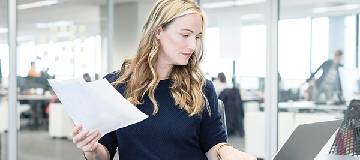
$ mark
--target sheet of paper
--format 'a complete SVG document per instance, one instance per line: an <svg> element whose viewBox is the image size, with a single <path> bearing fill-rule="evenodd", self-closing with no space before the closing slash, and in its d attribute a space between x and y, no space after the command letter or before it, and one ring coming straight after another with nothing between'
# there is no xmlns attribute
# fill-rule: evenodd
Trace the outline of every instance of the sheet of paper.
<svg viewBox="0 0 360 160"><path fill-rule="evenodd" d="M75 124L82 124L85 129L92 131L95 129L99 130L102 136L116 129L125 127L129 125L137 123L147 118L148 116L139 110L122 96L106 79L103 79L92 82L86 82L82 80L64 80L66 81L48 80L53 89L63 105L65 110L72 119Z"/></svg>

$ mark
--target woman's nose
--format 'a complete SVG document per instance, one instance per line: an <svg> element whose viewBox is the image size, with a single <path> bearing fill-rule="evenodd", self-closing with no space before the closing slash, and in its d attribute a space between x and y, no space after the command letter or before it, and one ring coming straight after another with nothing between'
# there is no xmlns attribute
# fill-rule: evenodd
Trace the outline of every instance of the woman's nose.
<svg viewBox="0 0 360 160"><path fill-rule="evenodd" d="M191 37L190 39L189 37L188 44L188 48L194 51L196 48L197 44L196 37Z"/></svg>

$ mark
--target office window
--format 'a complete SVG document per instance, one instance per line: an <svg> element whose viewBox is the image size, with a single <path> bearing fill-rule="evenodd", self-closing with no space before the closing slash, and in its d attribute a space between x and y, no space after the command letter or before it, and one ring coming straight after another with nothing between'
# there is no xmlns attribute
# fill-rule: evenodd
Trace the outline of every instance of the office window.
<svg viewBox="0 0 360 160"><path fill-rule="evenodd" d="M278 59L278 66L279 66L278 70L282 79L287 79L289 83L284 84L286 88L291 88L295 87L302 81L309 76L310 64L310 47L311 39L310 41L311 18L303 18L301 19L295 19L283 20L279 21L279 36Z"/></svg>
<svg viewBox="0 0 360 160"><path fill-rule="evenodd" d="M312 21L312 32L311 30L312 36L311 55L311 72L313 72L325 61L329 58L329 18L327 17L322 17L320 18L313 18Z"/></svg>
<svg viewBox="0 0 360 160"><path fill-rule="evenodd" d="M239 58L235 58L236 66L236 72L237 80L241 85L242 88L258 88L257 79L259 77L265 77L266 67L266 25L250 25L248 26L243 26L240 28L240 39L239 46L240 44ZM220 52L219 39L219 28L210 28L206 30L205 43L205 58L202 64L203 71L213 77L216 77L219 72L224 72L228 80L228 83L231 83L231 78L233 75L233 59L222 55Z"/></svg>
<svg viewBox="0 0 360 160"><path fill-rule="evenodd" d="M81 39L76 39L72 41L67 41L55 42L51 41L48 43L35 44L34 42L24 42L19 45L18 52L18 74L21 76L27 76L27 73L30 67L30 62L36 62L36 67L39 71L46 67L50 68L49 73L51 75L56 75L57 78L63 79L76 77L80 77L84 73L88 73L93 76L96 73L100 73L101 49L101 41L100 36L92 36L87 38Z"/></svg>
<svg viewBox="0 0 360 160"><path fill-rule="evenodd" d="M0 51L1 67L1 71L3 79L7 79L9 72L9 49L7 44L0 44Z"/></svg>
<svg viewBox="0 0 360 160"><path fill-rule="evenodd" d="M205 53L205 57L202 63L201 62L201 67L203 71L207 76L216 77L219 72L224 72L228 80L230 80L232 76L232 59L226 58L222 56L221 56L219 43L220 35L219 28L208 28L205 33L204 48ZM211 77L206 77L209 78Z"/></svg>
<svg viewBox="0 0 360 160"><path fill-rule="evenodd" d="M355 66L356 60L356 20L356 16L346 16L345 19L345 26L344 49L344 59L343 63L347 69L355 69L356 65Z"/></svg>
<svg viewBox="0 0 360 160"><path fill-rule="evenodd" d="M265 77L266 71L266 25L250 25L241 27L240 42L240 56L237 60L237 66L236 68L237 72L237 76L242 77Z"/></svg>
<svg viewBox="0 0 360 160"><path fill-rule="evenodd" d="M360 32L360 25L359 24L356 24L358 28L357 29L357 34L358 38L357 36L358 40L357 38L358 42L357 47L358 63L357 65L359 68L360 58L359 53L360 55L359 51L360 41L359 30ZM357 16L357 21L356 19L357 23L359 23L359 13Z"/></svg>

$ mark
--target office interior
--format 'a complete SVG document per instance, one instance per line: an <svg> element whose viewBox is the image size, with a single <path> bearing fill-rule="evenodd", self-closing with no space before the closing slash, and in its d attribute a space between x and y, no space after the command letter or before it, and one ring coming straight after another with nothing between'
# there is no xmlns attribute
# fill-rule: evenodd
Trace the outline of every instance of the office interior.
<svg viewBox="0 0 360 160"><path fill-rule="evenodd" d="M229 142L239 149L264 159L272 159L265 153L269 147L265 140L273 137L266 129L266 122L271 120L265 113L267 109L276 107L277 111L277 127L275 148L280 148L298 125L309 123L341 119L351 100L360 98L359 39L359 23L360 1L354 0L280 0L278 6L277 43L270 43L269 19L274 18L268 14L271 9L270 0L198 0L207 16L207 27L205 33L205 58L200 66L207 79L215 79L222 71L227 79L228 86L239 88L243 104L244 113L243 122L244 135L236 134L229 136ZM119 69L124 60L134 55L144 22L155 0L17 0L17 38L16 76L17 92L17 160L45 160L82 159L83 155L71 141L72 121L66 114L58 100L42 77L29 78L28 75L32 61L36 65L34 70L47 74L46 79L52 78L60 80L82 78L86 72L90 81L99 79L108 73ZM0 0L0 54L1 70L0 109L0 160L8 160L8 138L9 110L8 95L10 61L9 56L8 0ZM342 50L339 73L341 88L341 99L336 92L329 96L321 92L314 100L311 90L316 82L307 80L326 60L333 59L337 50ZM271 76L278 77L277 97L278 104L267 106L266 100L272 97L266 93L269 68L268 57L275 57L278 61ZM277 53L269 52L269 44L276 44ZM319 70L313 79L319 79L323 71Z"/></svg>

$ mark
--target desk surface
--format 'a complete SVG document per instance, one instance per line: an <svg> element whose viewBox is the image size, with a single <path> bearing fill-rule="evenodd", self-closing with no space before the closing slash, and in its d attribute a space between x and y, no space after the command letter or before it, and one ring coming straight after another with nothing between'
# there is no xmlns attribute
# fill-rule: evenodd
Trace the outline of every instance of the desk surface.
<svg viewBox="0 0 360 160"><path fill-rule="evenodd" d="M17 99L20 100L50 100L58 98L54 95L17 95Z"/></svg>
<svg viewBox="0 0 360 160"><path fill-rule="evenodd" d="M324 104L315 104L314 102L310 101L295 101L293 102L281 102L278 104L279 108L284 108L291 109L289 108L300 109L329 109L342 110L346 110L346 108L347 108L345 104L343 105Z"/></svg>
<svg viewBox="0 0 360 160"><path fill-rule="evenodd" d="M347 105L343 104L344 105L338 105L328 104L330 105L324 104L315 104L314 102L310 101L294 101L292 102L282 102L278 103L278 107L279 109L283 109L291 111L302 110L334 110L343 111L347 109ZM260 107L264 107L265 105L263 102L260 106Z"/></svg>
<svg viewBox="0 0 360 160"><path fill-rule="evenodd" d="M260 103L264 101L263 100L262 98L252 97L242 97L242 101L246 103L247 102L256 102Z"/></svg>

